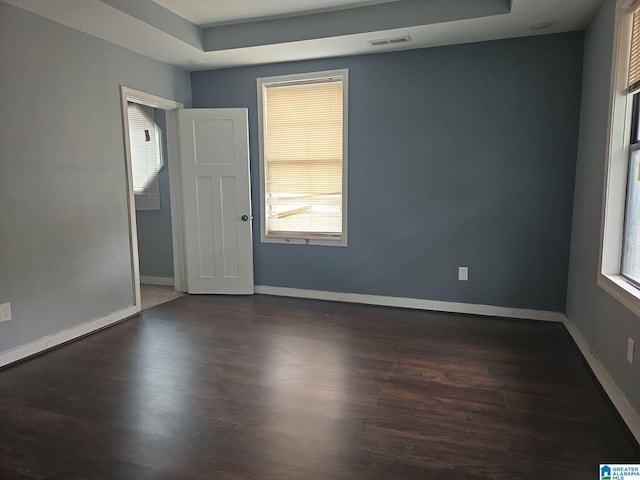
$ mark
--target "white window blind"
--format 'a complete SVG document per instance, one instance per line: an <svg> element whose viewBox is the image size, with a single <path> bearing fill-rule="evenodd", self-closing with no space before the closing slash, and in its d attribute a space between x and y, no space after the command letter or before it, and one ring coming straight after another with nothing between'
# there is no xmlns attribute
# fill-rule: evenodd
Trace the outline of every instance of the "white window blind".
<svg viewBox="0 0 640 480"><path fill-rule="evenodd" d="M632 37L630 58L628 88L629 86L629 91L637 90L640 86L640 8L636 5L633 15Z"/></svg>
<svg viewBox="0 0 640 480"><path fill-rule="evenodd" d="M332 78L267 84L263 90L263 153L264 157L266 217L265 221L266 235L305 238L340 238L343 233L343 159L344 147L343 131L344 114L343 107L344 84L342 78Z"/></svg>
<svg viewBox="0 0 640 480"><path fill-rule="evenodd" d="M158 175L161 165L161 145L154 117L154 109L149 107L129 102L128 109L129 132L134 191L136 210L160 210L160 194L158 180Z"/></svg>

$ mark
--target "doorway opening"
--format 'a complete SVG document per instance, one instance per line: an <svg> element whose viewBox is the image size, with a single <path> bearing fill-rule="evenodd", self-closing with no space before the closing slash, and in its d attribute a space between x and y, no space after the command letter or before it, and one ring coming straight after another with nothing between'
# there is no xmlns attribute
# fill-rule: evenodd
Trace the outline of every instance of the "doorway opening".
<svg viewBox="0 0 640 480"><path fill-rule="evenodd" d="M184 256L182 244L182 216L180 180L179 176L175 114L183 104L122 86L121 91L127 174L132 277L134 302L138 310L144 310L182 295L187 288L184 276Z"/></svg>

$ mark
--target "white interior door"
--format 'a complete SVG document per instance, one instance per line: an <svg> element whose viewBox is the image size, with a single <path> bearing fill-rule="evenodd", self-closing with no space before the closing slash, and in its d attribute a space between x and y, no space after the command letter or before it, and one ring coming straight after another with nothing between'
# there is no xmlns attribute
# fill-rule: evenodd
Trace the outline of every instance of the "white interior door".
<svg viewBox="0 0 640 480"><path fill-rule="evenodd" d="M178 111L178 120L183 193L185 249L189 293L254 294L248 139L248 109L187 109Z"/></svg>

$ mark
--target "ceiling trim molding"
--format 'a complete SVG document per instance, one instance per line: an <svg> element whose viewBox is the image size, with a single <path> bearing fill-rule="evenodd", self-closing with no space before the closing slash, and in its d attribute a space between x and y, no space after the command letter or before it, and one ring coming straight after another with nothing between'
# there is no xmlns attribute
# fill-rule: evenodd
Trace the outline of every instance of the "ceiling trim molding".
<svg viewBox="0 0 640 480"><path fill-rule="evenodd" d="M156 3L152 1L144 2L133 2L129 0L99 0L103 3L158 29L159 30L177 39L203 51L203 44L202 29L196 25Z"/></svg>
<svg viewBox="0 0 640 480"><path fill-rule="evenodd" d="M378 4L335 11L207 27L203 29L203 45L206 52L319 39L410 27L509 14L511 10L511 0L434 0L427 2L423 0L403 0L397 2Z"/></svg>

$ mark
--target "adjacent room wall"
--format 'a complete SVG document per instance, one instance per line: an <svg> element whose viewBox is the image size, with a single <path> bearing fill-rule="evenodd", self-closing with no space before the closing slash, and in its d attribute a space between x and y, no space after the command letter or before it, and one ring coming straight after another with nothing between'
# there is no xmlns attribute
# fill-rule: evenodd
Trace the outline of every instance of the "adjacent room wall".
<svg viewBox="0 0 640 480"><path fill-rule="evenodd" d="M140 272L141 276L161 277L172 280L174 276L171 213L169 181L167 158L166 127L166 116L163 110L155 109L155 121L161 133L161 141L164 164L158 174L158 182L160 194L160 210L136 211Z"/></svg>
<svg viewBox="0 0 640 480"><path fill-rule="evenodd" d="M155 61L0 2L0 96L2 129L0 137L0 302L11 302L14 320L0 324L0 353L16 347L120 310L134 304L129 237L128 214L120 93L121 84L190 105L190 76L180 69Z"/></svg>
<svg viewBox="0 0 640 480"><path fill-rule="evenodd" d="M191 73L194 107L249 107L252 194L254 215L254 255L256 284L559 311L565 312L566 287L581 85L583 33L572 33L373 55ZM348 68L350 77L349 160L349 246L345 248L259 243L260 222L258 140L256 109L256 77L333 69ZM458 266L469 266L469 282L457 281Z"/></svg>
<svg viewBox="0 0 640 480"><path fill-rule="evenodd" d="M611 72L614 41L615 0L606 0L586 32L585 43L584 79L575 193L567 308L569 319L579 328L592 350L637 412L640 412L640 362L636 361L632 367L626 360L626 348L628 336L640 341L640 319L603 290L597 286L600 235L604 180L606 161Z"/></svg>

